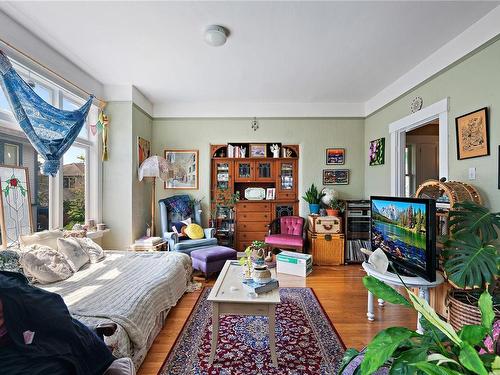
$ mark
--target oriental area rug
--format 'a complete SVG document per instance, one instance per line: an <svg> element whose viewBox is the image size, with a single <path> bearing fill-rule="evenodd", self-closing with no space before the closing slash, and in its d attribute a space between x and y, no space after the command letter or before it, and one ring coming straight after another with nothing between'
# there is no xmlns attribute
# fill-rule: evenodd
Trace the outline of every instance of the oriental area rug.
<svg viewBox="0 0 500 375"><path fill-rule="evenodd" d="M272 366L269 347L267 318L256 316L221 316L218 346L214 362L210 367L208 363L211 345L211 323L212 307L207 298L211 288L205 288L159 372L160 375L310 375L332 375L336 374L345 350L345 347L311 288L280 288L281 303L276 307L276 329L278 368Z"/></svg>

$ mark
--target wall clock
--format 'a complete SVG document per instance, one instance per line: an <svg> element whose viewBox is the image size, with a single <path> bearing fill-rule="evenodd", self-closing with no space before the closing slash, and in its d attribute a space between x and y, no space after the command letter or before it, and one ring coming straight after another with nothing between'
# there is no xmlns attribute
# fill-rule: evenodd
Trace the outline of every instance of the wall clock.
<svg viewBox="0 0 500 375"><path fill-rule="evenodd" d="M423 100L422 97L418 96L412 100L410 107L411 113L414 113L418 111L422 108L423 104Z"/></svg>

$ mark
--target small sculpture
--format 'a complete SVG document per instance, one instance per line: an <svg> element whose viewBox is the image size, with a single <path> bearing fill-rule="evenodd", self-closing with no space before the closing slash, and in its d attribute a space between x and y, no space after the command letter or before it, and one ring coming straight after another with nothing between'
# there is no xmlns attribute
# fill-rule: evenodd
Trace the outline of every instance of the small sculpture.
<svg viewBox="0 0 500 375"><path fill-rule="evenodd" d="M290 149L283 147L282 150L282 154L283 158L288 158L292 156L292 151Z"/></svg>
<svg viewBox="0 0 500 375"><path fill-rule="evenodd" d="M273 154L273 158L279 158L279 154L280 148L277 144L273 144L270 148L270 149Z"/></svg>
<svg viewBox="0 0 500 375"><path fill-rule="evenodd" d="M244 158L246 154L246 147L240 147L240 157Z"/></svg>

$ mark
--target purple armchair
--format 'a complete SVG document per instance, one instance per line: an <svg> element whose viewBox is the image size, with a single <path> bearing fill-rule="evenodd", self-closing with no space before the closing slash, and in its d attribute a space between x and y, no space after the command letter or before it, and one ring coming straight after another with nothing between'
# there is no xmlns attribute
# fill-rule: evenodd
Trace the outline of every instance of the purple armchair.
<svg viewBox="0 0 500 375"><path fill-rule="evenodd" d="M265 238L265 243L274 248L295 250L296 251L303 252L305 240L304 239L304 220L302 217L294 216L284 216L274 220L269 226L269 233Z"/></svg>

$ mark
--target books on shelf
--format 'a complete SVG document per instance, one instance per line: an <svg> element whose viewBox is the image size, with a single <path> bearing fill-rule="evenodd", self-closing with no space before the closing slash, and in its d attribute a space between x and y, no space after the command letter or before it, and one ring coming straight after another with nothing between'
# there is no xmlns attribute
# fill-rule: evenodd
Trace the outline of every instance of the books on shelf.
<svg viewBox="0 0 500 375"><path fill-rule="evenodd" d="M279 283L277 279L270 279L272 280L266 283L260 283L256 282L252 279L248 279L250 280L245 280L243 281L243 285L251 292L253 292L257 294L266 293L279 288Z"/></svg>
<svg viewBox="0 0 500 375"><path fill-rule="evenodd" d="M152 246L158 244L164 240L160 237L147 237L145 236L140 238L135 241L135 245L144 246Z"/></svg>

